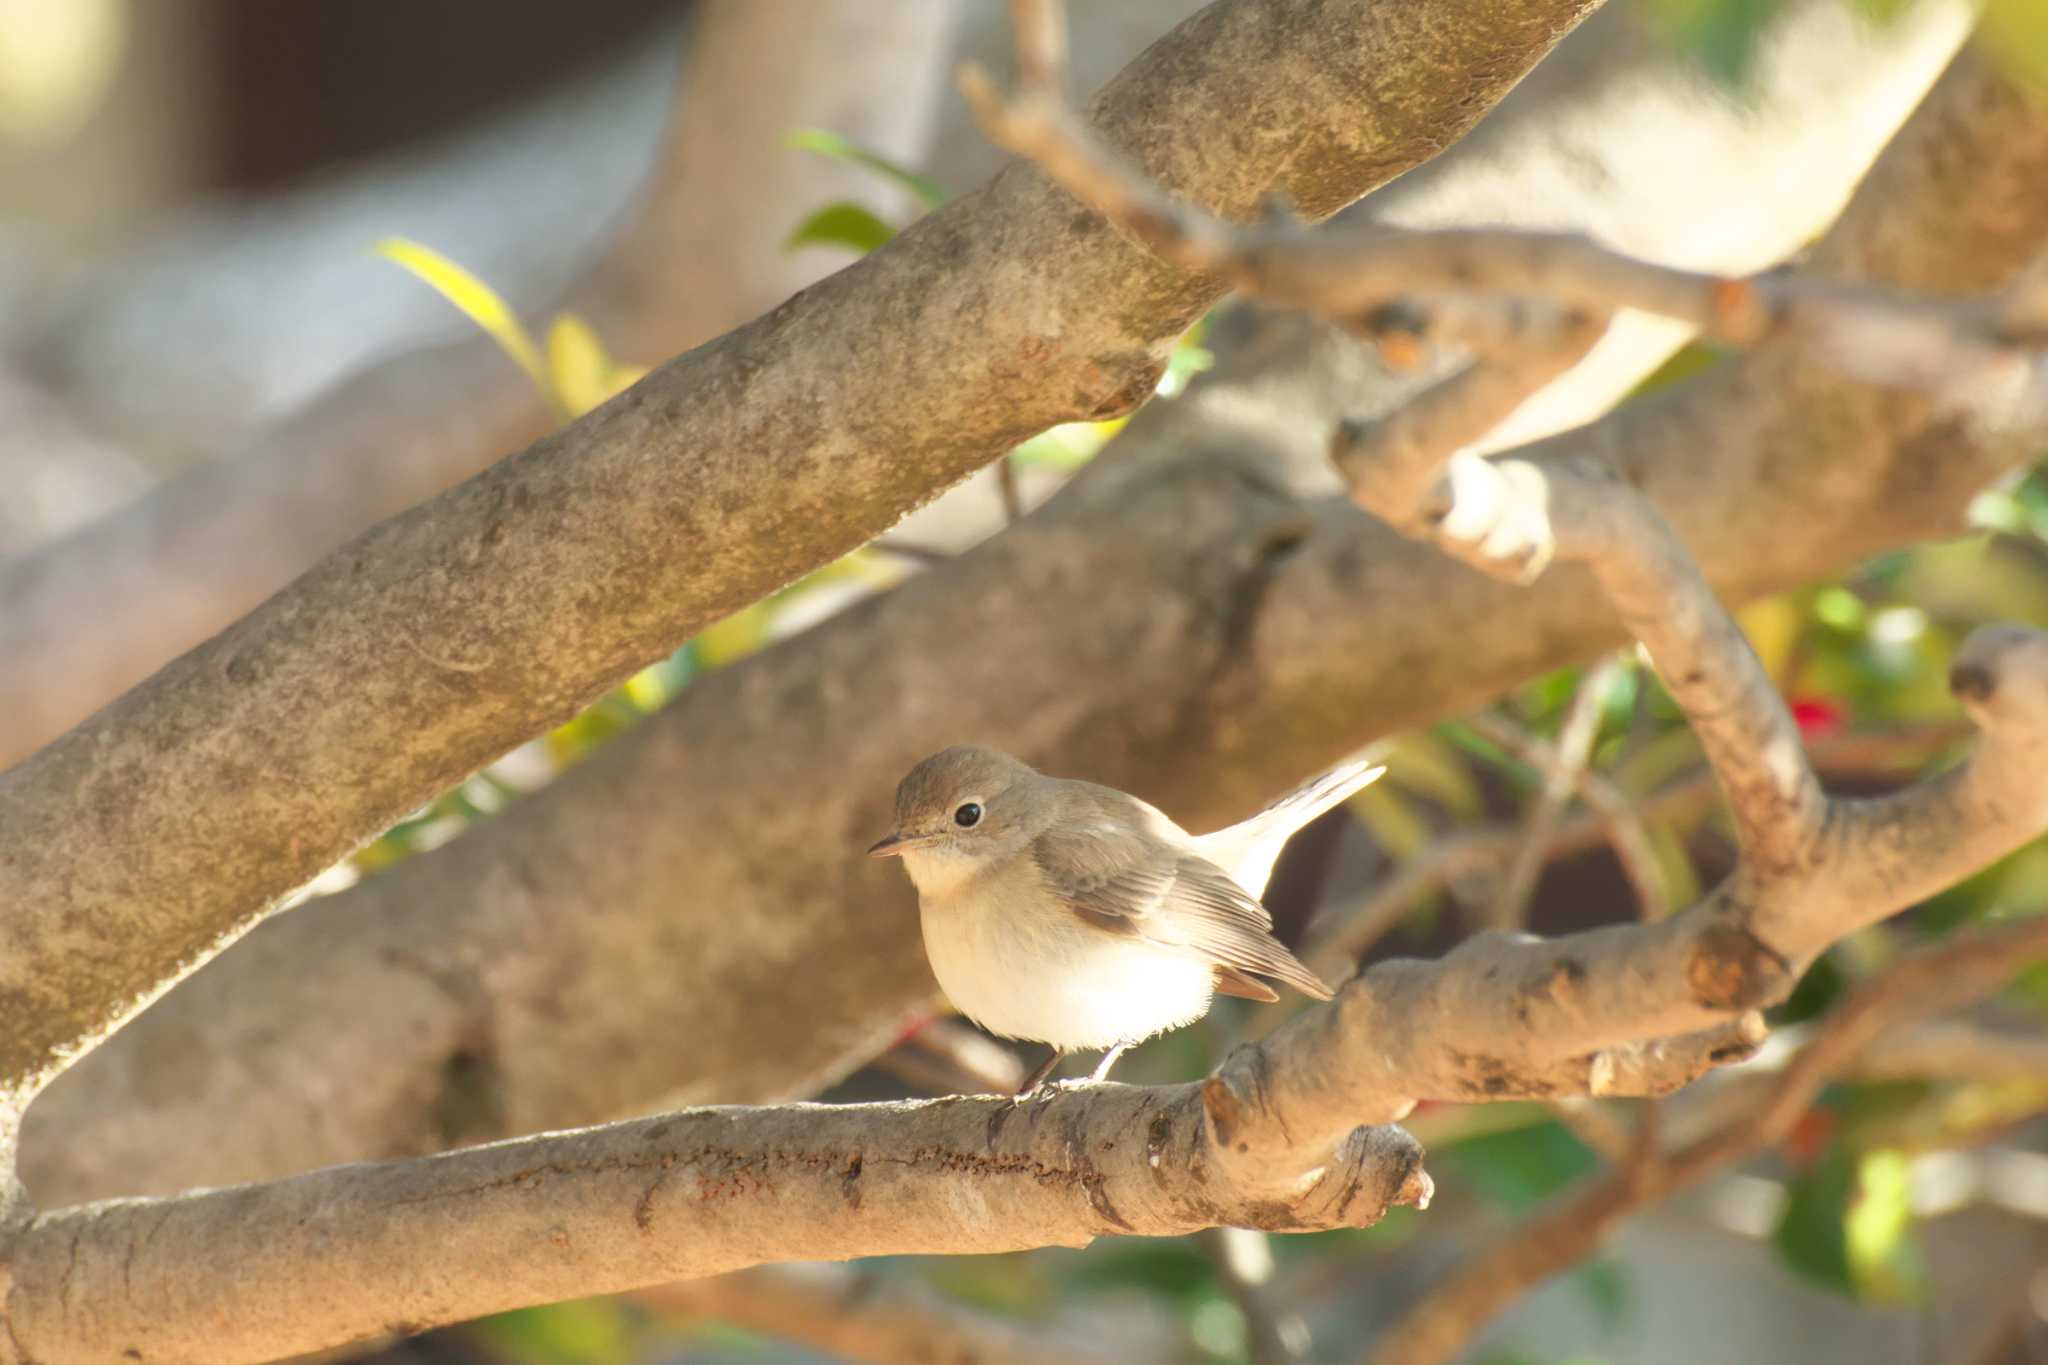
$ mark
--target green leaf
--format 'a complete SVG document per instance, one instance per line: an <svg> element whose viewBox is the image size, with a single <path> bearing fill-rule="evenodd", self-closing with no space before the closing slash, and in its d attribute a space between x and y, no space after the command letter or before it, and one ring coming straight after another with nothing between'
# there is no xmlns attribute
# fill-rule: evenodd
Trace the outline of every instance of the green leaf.
<svg viewBox="0 0 2048 1365"><path fill-rule="evenodd" d="M838 134L823 129L797 129L785 137L785 145L793 149L809 151L872 171L906 188L928 209L938 208L950 197L945 189L932 180Z"/></svg>
<svg viewBox="0 0 2048 1365"><path fill-rule="evenodd" d="M1422 730L1404 735L1384 756L1390 783L1431 798L1459 820L1476 820L1485 813L1485 797L1478 780L1456 746L1434 731Z"/></svg>
<svg viewBox="0 0 2048 1365"><path fill-rule="evenodd" d="M609 398L613 365L595 331L579 317L565 313L554 318L547 335L547 361L550 385L566 412L577 417L593 409Z"/></svg>
<svg viewBox="0 0 2048 1365"><path fill-rule="evenodd" d="M380 240L373 250L426 282L496 341L506 354L525 371L542 395L565 421L568 417L535 344L505 300L473 274L440 253L417 242L394 236Z"/></svg>
<svg viewBox="0 0 2048 1365"><path fill-rule="evenodd" d="M1549 1121L1515 1131L1483 1134L1454 1143L1443 1153L1472 1185L1519 1215L1598 1169L1600 1159L1560 1124Z"/></svg>
<svg viewBox="0 0 2048 1365"><path fill-rule="evenodd" d="M1651 8L1677 47L1702 65L1711 77L1729 91L1740 90L1747 86L1761 33L1780 9L1781 0L1651 0Z"/></svg>
<svg viewBox="0 0 2048 1365"><path fill-rule="evenodd" d="M1630 1289L1626 1276L1618 1263L1610 1258L1597 1258L1580 1265L1571 1275L1571 1282L1588 1300L1601 1330L1611 1335L1627 1322L1630 1306Z"/></svg>
<svg viewBox="0 0 2048 1365"><path fill-rule="evenodd" d="M1854 1158L1838 1145L1832 1146L1813 1167L1793 1182L1773 1240L1789 1266L1813 1280L1846 1293L1855 1291L1850 1275L1845 1228L1847 1208L1855 1183Z"/></svg>
<svg viewBox="0 0 2048 1365"><path fill-rule="evenodd" d="M1732 354L1731 349L1712 342L1695 340L1677 349L1629 392L1624 401L1632 400L1671 386L1704 373Z"/></svg>
<svg viewBox="0 0 2048 1365"><path fill-rule="evenodd" d="M812 213L794 230L784 244L785 250L792 251L811 245L841 246L864 255L888 242L895 234L895 230L866 208L850 201L840 201L828 205Z"/></svg>
<svg viewBox="0 0 2048 1365"><path fill-rule="evenodd" d="M481 1320L471 1329L494 1344L509 1360L525 1365L595 1365L637 1357L639 1349L638 1334L628 1311L618 1301L594 1300L515 1310Z"/></svg>
<svg viewBox="0 0 2048 1365"><path fill-rule="evenodd" d="M1833 1005L1847 987L1848 980L1831 955L1824 953L1812 963L1783 1004L1772 1013L1772 1025L1778 1027L1805 1022L1820 1017Z"/></svg>
<svg viewBox="0 0 2048 1365"><path fill-rule="evenodd" d="M1853 8L1866 19L1879 26L1887 26L1897 23L1913 6L1916 0L1852 0Z"/></svg>
<svg viewBox="0 0 2048 1365"><path fill-rule="evenodd" d="M1927 1267L1915 1238L1908 1158L1899 1151L1877 1151L1864 1154L1857 1163L1857 1189L1844 1218L1844 1246L1851 1280L1862 1298L1893 1303L1921 1301L1927 1289Z"/></svg>
<svg viewBox="0 0 2048 1365"><path fill-rule="evenodd" d="M1216 1271L1213 1263L1189 1242L1177 1240L1119 1242L1086 1257L1085 1272L1077 1274L1072 1289L1091 1293L1123 1288L1136 1288L1157 1295L1177 1298L1206 1295L1216 1287Z"/></svg>
<svg viewBox="0 0 2048 1365"><path fill-rule="evenodd" d="M1416 856L1432 841L1433 834L1430 824L1411 802L1383 783L1376 783L1362 790L1350 799L1347 806L1391 855L1403 859Z"/></svg>

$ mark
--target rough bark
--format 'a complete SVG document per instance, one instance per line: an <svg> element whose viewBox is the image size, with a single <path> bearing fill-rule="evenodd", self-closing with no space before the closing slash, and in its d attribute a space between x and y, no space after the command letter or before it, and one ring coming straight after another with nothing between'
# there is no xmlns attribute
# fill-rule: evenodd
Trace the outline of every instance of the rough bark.
<svg viewBox="0 0 2048 1365"><path fill-rule="evenodd" d="M1128 410L1151 392L1168 345L1220 290L1150 259L1021 166L752 324L680 357L584 419L345 546L256 611L0 778L0 1066L0 1084L32 1088L336 859L449 784L575 709L707 624L872 538L908 510L1047 424ZM1276 187L1313 216L1327 216L1461 132L1584 14L1589 0L1526 0L1419 31L1377 6L1276 6L1224 0L1155 44L1097 99L1094 117L1163 179L1222 212L1244 214Z"/></svg>
<svg viewBox="0 0 2048 1365"><path fill-rule="evenodd" d="M1367 1130L1282 1187L1224 1174L1197 1086L1155 1090L1108 1085L1021 1107L1005 1096L872 1105L700 1110L497 1144L413 1161L332 1168L269 1184L96 1205L41 1215L11 1243L13 1284L0 1290L0 1362L139 1360L214 1365L273 1359L387 1331L406 1333L503 1309L702 1276L771 1261L892 1253L953 1254L1084 1245L1101 1234L1179 1234L1218 1224L1316 1229L1373 1223L1393 1204L1425 1199L1428 1185L1413 1138L1396 1129Z"/></svg>
<svg viewBox="0 0 2048 1365"><path fill-rule="evenodd" d="M665 1102L773 1098L815 1087L871 1054L932 992L905 890L850 856L883 821L889 784L920 752L969 736L1145 794L1194 823L1221 823L1373 736L1472 706L1531 673L1615 644L1613 621L1566 580L1514 593L1324 497L1320 431L1384 379L1334 338L1295 330L1294 352L1268 332L1249 359L1266 377L1147 410L1105 467L983 550L692 688L639 735L472 836L349 893L266 926L51 1092L29 1115L24 1171L48 1199L221 1182L599 1119ZM1949 532L1976 491L2018 455L1974 442L1915 398L1841 382L1770 348L1605 424L1625 470L1665 509L1724 597L1738 600L1821 576L1868 552ZM2048 118L1966 58L1929 101L1820 252L1823 260L1924 289L1996 285L2048 231L2048 207L2031 188L2048 172ZM223 1135L213 1117L225 1107L270 1117ZM1973 192L1938 214L1926 198L1967 177ZM1006 636L991 641L976 623L1001 617ZM647 1037L691 1039L689 1048L643 1046Z"/></svg>
<svg viewBox="0 0 2048 1365"><path fill-rule="evenodd" d="M1909 875L1883 895L1844 896L1858 876L1911 861L1914 873L1950 879L2040 831L2048 812L2034 779L2048 750L2048 635L2008 628L1979 631L1962 653L1955 684L1984 734L1960 777L1927 783L1895 799L1900 828L1968 811L1980 827L1977 845L1931 859L1870 823L1810 847L1799 877L1736 876L1725 891L1667 922L1592 930L1552 941L1485 933L1438 962L1381 962L1261 1043L1240 1048L1201 1085L1141 1088L1094 1083L1028 1102L984 1095L876 1105L701 1109L389 1163L337 1167L264 1184L55 1210L0 1233L0 1360L254 1361L556 1299L729 1271L767 1261L1081 1245L1102 1234L1172 1235L1214 1226L1300 1231L1371 1224L1396 1203L1428 1204L1432 1188L1413 1138L1392 1127L1418 1100L1661 1094L1753 1049L1763 1030L1755 1008L1782 999L1796 980L1787 963L1905 906L1921 889ZM1737 639L1687 626L1722 620L1695 574L1676 619L1647 640L1664 665L1698 673L1676 689L1696 728L1750 732L1776 697L1709 711L1759 666ZM1570 547L1618 583L1658 545L1660 523L1627 518ZM2007 966L2048 939L2048 919L2012 927L1976 957ZM1560 502L1648 508L1634 492L1612 483L1561 490ZM1708 744L1731 802L1769 806L1740 783L1742 757Z"/></svg>

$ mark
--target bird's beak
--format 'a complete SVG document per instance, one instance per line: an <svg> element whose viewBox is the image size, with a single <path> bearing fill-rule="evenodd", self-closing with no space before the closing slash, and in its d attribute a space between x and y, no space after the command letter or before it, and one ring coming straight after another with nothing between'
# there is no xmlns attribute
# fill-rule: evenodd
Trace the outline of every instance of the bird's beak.
<svg viewBox="0 0 2048 1365"><path fill-rule="evenodd" d="M877 842L867 850L868 856L878 858L898 856L912 849L931 842L935 835L911 835L900 833L892 833Z"/></svg>

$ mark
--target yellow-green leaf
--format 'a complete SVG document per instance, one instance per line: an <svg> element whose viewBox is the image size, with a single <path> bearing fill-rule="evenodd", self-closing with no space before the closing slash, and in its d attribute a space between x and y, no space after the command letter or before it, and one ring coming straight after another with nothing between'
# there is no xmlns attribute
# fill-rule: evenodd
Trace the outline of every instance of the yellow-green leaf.
<svg viewBox="0 0 2048 1365"><path fill-rule="evenodd" d="M1376 783L1368 786L1352 797L1347 804L1383 847L1396 858L1406 858L1418 855L1433 838L1429 823L1412 804L1397 794L1386 783Z"/></svg>
<svg viewBox="0 0 2048 1365"><path fill-rule="evenodd" d="M1484 797L1479 785L1460 751L1433 732L1424 730L1405 735L1384 755L1389 779L1407 789L1428 796L1442 805L1447 813L1461 820L1472 820L1484 813Z"/></svg>
<svg viewBox="0 0 2048 1365"><path fill-rule="evenodd" d="M866 169L894 181L908 189L928 209L940 207L948 197L946 190L934 181L836 133L820 129L797 129L785 137L785 145L797 150L806 150Z"/></svg>
<svg viewBox="0 0 2048 1365"><path fill-rule="evenodd" d="M577 315L565 313L554 318L547 335L547 363L550 386L567 414L580 417L612 396L609 387L614 367L595 331Z"/></svg>
<svg viewBox="0 0 2048 1365"><path fill-rule="evenodd" d="M1844 1243L1851 1282L1865 1298L1888 1302L1919 1301L1926 1289L1926 1266L1912 1237L1913 1223L1909 1162L1899 1151L1881 1150L1862 1155L1857 1164L1857 1188L1844 1215Z"/></svg>
<svg viewBox="0 0 2048 1365"><path fill-rule="evenodd" d="M769 641L768 629L771 619L769 603L758 602L709 626L696 637L695 644L699 659L705 668L718 668L758 651Z"/></svg>
<svg viewBox="0 0 2048 1365"><path fill-rule="evenodd" d="M375 244L377 253L406 269L433 288L497 342L510 358L526 372L557 413L566 417L537 348L509 305L491 288L461 266L430 247L399 237L388 237Z"/></svg>
<svg viewBox="0 0 2048 1365"><path fill-rule="evenodd" d="M636 384L649 373L651 367L635 364L614 364L607 374L604 392L599 402L606 401Z"/></svg>
<svg viewBox="0 0 2048 1365"><path fill-rule="evenodd" d="M812 244L843 247L864 255L890 241L896 230L869 210L856 203L842 201L826 205L804 219L785 242L785 250L793 251Z"/></svg>
<svg viewBox="0 0 2048 1365"><path fill-rule="evenodd" d="M1789 596L1781 594L1756 601L1737 612L1737 620L1768 675L1782 686L1786 669L1805 624L1798 606Z"/></svg>
<svg viewBox="0 0 2048 1365"><path fill-rule="evenodd" d="M2048 96L2048 8L2038 0L1986 0L1976 35L1986 52L2010 80L2027 87L2037 96Z"/></svg>

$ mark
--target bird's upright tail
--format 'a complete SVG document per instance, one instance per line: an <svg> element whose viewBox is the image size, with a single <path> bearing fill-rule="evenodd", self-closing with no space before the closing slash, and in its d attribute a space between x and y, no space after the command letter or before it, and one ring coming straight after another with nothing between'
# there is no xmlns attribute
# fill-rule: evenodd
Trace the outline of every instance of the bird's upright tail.
<svg viewBox="0 0 2048 1365"><path fill-rule="evenodd" d="M1356 760L1338 766L1312 779L1245 821L1197 839L1204 857L1224 869L1255 898L1262 895L1281 850L1297 830L1342 802L1384 773L1385 766Z"/></svg>

